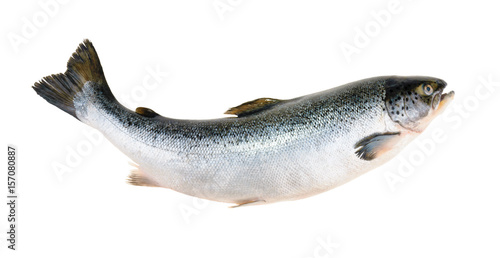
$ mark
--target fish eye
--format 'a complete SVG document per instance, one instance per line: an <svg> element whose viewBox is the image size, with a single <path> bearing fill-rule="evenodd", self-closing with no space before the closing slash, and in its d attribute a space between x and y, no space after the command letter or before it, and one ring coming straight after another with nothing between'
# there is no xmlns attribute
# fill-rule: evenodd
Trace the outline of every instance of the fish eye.
<svg viewBox="0 0 500 258"><path fill-rule="evenodd" d="M424 84L423 86L422 84L422 89L425 94L429 96L430 95L433 93L434 89L428 84Z"/></svg>

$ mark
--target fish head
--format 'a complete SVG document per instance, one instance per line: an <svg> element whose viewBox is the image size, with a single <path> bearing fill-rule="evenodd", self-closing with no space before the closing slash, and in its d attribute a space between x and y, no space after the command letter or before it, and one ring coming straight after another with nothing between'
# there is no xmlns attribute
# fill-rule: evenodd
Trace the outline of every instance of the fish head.
<svg viewBox="0 0 500 258"><path fill-rule="evenodd" d="M446 82L440 79L432 77L414 76L409 77L390 77L385 82L385 105L386 111L392 121L409 130L416 132L422 132L436 116L443 112L446 107L454 97L454 92L445 93L443 92L446 86Z"/></svg>

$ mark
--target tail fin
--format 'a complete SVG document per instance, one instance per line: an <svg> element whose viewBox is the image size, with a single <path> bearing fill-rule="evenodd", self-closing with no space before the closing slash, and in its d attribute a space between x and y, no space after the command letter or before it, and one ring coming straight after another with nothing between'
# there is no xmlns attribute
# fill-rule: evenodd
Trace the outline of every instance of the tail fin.
<svg viewBox="0 0 500 258"><path fill-rule="evenodd" d="M67 62L67 71L63 74L58 74L47 76L38 82L35 83L33 87L37 94L53 105L68 113L78 119L76 115L73 99L78 92L82 91L83 85L87 82L91 81L101 86L101 87L109 90L97 53L91 42L87 38L79 46Z"/></svg>

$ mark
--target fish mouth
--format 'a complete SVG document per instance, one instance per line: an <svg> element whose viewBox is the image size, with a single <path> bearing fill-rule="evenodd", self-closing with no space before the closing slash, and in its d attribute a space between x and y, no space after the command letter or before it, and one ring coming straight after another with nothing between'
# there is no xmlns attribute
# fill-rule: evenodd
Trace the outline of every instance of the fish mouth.
<svg viewBox="0 0 500 258"><path fill-rule="evenodd" d="M442 104L442 103L446 105L447 103L448 102L454 98L454 91L452 91L448 93L442 93L442 91L437 93L433 96L433 97L431 105L433 110L440 109Z"/></svg>
<svg viewBox="0 0 500 258"><path fill-rule="evenodd" d="M450 91L449 93L442 93L440 98L440 102L442 102L444 99L444 101L448 101L453 99L455 94L454 91Z"/></svg>
<svg viewBox="0 0 500 258"><path fill-rule="evenodd" d="M436 93L435 97L434 95L433 97L432 104L432 108L429 113L425 118L421 119L420 123L415 127L413 128L406 128L414 132L421 133L427 126L430 122L431 121L444 111L454 98L455 93L452 91L448 93Z"/></svg>
<svg viewBox="0 0 500 258"><path fill-rule="evenodd" d="M434 108L434 103L437 102L436 105L435 110L441 112L442 112L449 103L453 100L455 95L454 91L450 91L449 93L444 93L440 94L439 99L439 101L434 101L434 99L432 104Z"/></svg>

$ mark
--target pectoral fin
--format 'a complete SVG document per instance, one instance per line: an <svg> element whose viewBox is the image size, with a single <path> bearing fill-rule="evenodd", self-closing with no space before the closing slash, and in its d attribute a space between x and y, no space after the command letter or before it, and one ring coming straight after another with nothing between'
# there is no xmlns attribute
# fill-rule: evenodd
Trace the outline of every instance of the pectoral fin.
<svg viewBox="0 0 500 258"><path fill-rule="evenodd" d="M238 106L231 108L224 113L227 114L231 114L236 115L239 117L257 113L270 108L283 101L283 100L276 99L270 98L260 98L250 101L246 102Z"/></svg>
<svg viewBox="0 0 500 258"><path fill-rule="evenodd" d="M397 141L400 135L400 132L388 132L386 133L376 133L368 136L362 139L356 143L354 147L356 150L355 152L358 157L365 160L373 160L392 148Z"/></svg>

